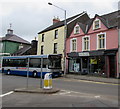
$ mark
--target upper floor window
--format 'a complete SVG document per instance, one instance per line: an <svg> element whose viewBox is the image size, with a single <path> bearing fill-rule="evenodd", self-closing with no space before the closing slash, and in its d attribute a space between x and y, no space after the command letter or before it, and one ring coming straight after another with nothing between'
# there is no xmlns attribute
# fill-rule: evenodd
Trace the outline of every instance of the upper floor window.
<svg viewBox="0 0 120 109"><path fill-rule="evenodd" d="M101 28L100 27L100 21L101 20L97 19L93 22L93 30Z"/></svg>
<svg viewBox="0 0 120 109"><path fill-rule="evenodd" d="M90 37L89 36L85 36L84 38L83 36L82 43L83 51L87 51L90 50Z"/></svg>
<svg viewBox="0 0 120 109"><path fill-rule="evenodd" d="M58 37L58 30L55 30L55 34L54 38L57 39Z"/></svg>
<svg viewBox="0 0 120 109"><path fill-rule="evenodd" d="M76 52L77 48L77 40L78 39L74 38L72 39L71 40L71 52Z"/></svg>
<svg viewBox="0 0 120 109"><path fill-rule="evenodd" d="M80 33L80 29L79 25L76 25L74 28L74 34L79 34Z"/></svg>
<svg viewBox="0 0 120 109"><path fill-rule="evenodd" d="M44 42L44 34L42 34L42 42Z"/></svg>
<svg viewBox="0 0 120 109"><path fill-rule="evenodd" d="M44 46L41 46L41 54L43 54Z"/></svg>
<svg viewBox="0 0 120 109"><path fill-rule="evenodd" d="M97 49L105 49L106 47L106 34L104 33L100 34L98 34L97 37Z"/></svg>
<svg viewBox="0 0 120 109"><path fill-rule="evenodd" d="M53 51L56 55L57 51L57 43L54 43L54 51Z"/></svg>

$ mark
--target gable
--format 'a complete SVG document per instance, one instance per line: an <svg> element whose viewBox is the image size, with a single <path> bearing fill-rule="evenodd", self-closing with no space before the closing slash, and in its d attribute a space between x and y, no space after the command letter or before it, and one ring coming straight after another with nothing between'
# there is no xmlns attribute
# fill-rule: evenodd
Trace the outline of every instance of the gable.
<svg viewBox="0 0 120 109"><path fill-rule="evenodd" d="M88 29L88 33L95 32L103 31L104 30L108 29L108 27L104 24L106 23L102 23L104 22L100 19L102 18L97 17L93 19L89 28Z"/></svg>

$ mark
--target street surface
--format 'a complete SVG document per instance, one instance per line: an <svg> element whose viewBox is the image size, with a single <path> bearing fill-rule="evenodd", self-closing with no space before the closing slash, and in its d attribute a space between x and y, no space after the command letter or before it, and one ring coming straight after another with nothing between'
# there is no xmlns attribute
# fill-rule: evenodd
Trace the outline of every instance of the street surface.
<svg viewBox="0 0 120 109"><path fill-rule="evenodd" d="M61 77L53 79L53 88L57 88L61 90L60 92L52 94L48 94L26 93L14 92L14 89L21 88L25 88L27 80L26 77L9 75L4 75L3 73L2 80L2 93L0 96L1 99L2 97L2 107L118 107L118 85L109 83L104 83L96 82L98 83L81 80L70 79ZM33 87L37 88L40 87L40 79L38 78L29 78L28 84L29 82L29 87Z"/></svg>

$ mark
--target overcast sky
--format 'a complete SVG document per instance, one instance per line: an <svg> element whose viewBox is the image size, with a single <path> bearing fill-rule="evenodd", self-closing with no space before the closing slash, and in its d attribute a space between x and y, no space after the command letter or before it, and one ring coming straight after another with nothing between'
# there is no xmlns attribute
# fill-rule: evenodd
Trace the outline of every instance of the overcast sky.
<svg viewBox="0 0 120 109"><path fill-rule="evenodd" d="M90 15L91 19L96 14L102 15L105 14L118 10L118 4L119 0L1 0L0 3L0 21L1 19L0 25L2 29L0 31L0 36L5 36L6 32L9 27L9 24L12 23L12 29L14 30L14 34L15 34L29 41L33 40L35 36L36 38L38 35L37 33L41 31L52 24L52 20L54 17L55 16L59 16L60 20L63 20L64 18L64 11L61 10L53 6L48 5L48 2L50 2L66 10L67 12L67 18L72 16L84 12L82 11L87 11L88 15Z"/></svg>

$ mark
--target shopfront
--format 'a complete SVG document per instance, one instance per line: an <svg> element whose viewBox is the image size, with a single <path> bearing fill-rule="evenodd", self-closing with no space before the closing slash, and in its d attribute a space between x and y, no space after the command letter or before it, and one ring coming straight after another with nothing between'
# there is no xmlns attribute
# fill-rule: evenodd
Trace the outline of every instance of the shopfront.
<svg viewBox="0 0 120 109"><path fill-rule="evenodd" d="M72 73L77 74L83 74L94 75L108 77L116 77L117 73L116 66L117 62L116 64L116 54L117 50L99 50L101 51L97 51L83 52L76 52L68 53L68 72L74 74Z"/></svg>

